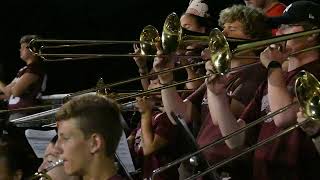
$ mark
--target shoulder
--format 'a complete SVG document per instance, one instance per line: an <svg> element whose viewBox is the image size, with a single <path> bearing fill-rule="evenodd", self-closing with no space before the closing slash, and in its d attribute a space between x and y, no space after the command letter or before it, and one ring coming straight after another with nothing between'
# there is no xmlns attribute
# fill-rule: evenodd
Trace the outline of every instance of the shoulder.
<svg viewBox="0 0 320 180"><path fill-rule="evenodd" d="M34 62L36 63L32 63L28 65L27 66L25 72L36 74L40 75L40 76L44 74L44 68L42 63L40 62Z"/></svg>

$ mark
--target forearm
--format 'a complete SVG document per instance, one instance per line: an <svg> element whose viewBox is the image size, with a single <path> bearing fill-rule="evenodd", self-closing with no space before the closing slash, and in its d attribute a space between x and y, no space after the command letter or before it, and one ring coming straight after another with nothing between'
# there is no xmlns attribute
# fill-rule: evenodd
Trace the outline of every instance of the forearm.
<svg viewBox="0 0 320 180"><path fill-rule="evenodd" d="M149 80L149 78L143 78L142 80L141 78L141 83L144 90L147 90L150 83ZM145 66L145 68L139 68L139 72L140 76L144 76L148 74L148 70Z"/></svg>
<svg viewBox="0 0 320 180"><path fill-rule="evenodd" d="M2 82L0 80L0 91L7 97L9 97L11 94L12 83L8 85L6 85Z"/></svg>
<svg viewBox="0 0 320 180"><path fill-rule="evenodd" d="M161 90L162 100L166 113L167 113L170 120L173 124L177 124L175 122L170 115L171 113L172 112L176 114L176 115L180 115L187 123L192 121L191 120L192 114L191 109L192 105L190 101L186 101L184 102L183 100L177 92L175 87L171 87L173 88L169 88Z"/></svg>
<svg viewBox="0 0 320 180"><path fill-rule="evenodd" d="M237 122L244 122L242 121L237 121L236 117L233 114L231 110L229 100L225 92L218 95L213 94L210 90L207 90L208 100L208 104L211 116L213 121L217 121L222 135L226 136L241 128L243 125ZM241 133L237 135L236 135L231 138L230 138L225 141L229 148L234 149L234 148L242 146L244 144L245 134L246 133Z"/></svg>
<svg viewBox="0 0 320 180"><path fill-rule="evenodd" d="M195 81L187 83L186 84L186 89L196 89L202 84L204 80L197 80L199 81ZM188 77L188 80L198 78L196 77L200 77L199 76L195 71L190 68L186 68L187 73Z"/></svg>
<svg viewBox="0 0 320 180"><path fill-rule="evenodd" d="M268 98L271 112L273 112L286 106L292 103L294 99L288 90L287 87L284 77L283 77L281 68L276 68L278 69L272 69L270 73L269 71L268 82ZM273 117L274 122L277 127L287 127L295 123L296 118L296 114L298 111L298 105L288 109L288 110Z"/></svg>
<svg viewBox="0 0 320 180"><path fill-rule="evenodd" d="M155 137L154 133L152 129L152 113L150 112L143 112L145 113L141 114L141 127L143 139L143 149L144 155L147 155L152 153L156 150L155 147Z"/></svg>

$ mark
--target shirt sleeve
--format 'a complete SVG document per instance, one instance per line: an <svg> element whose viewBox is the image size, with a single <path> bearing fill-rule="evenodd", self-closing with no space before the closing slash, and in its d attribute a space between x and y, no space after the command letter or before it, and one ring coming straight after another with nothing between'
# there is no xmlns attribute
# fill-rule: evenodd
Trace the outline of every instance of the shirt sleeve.
<svg viewBox="0 0 320 180"><path fill-rule="evenodd" d="M167 141L171 141L169 140L174 139L176 130L175 131L175 126L171 123L166 113L161 113L154 116L155 127L154 130L155 135L156 134L162 138L166 139Z"/></svg>
<svg viewBox="0 0 320 180"><path fill-rule="evenodd" d="M234 89L231 95L232 98L237 100L246 106L249 104L260 85L265 81L267 73L265 68L261 66L258 66L257 68L251 71L244 76L240 78L240 83L235 83L238 84ZM252 74L255 74L255 76L252 76Z"/></svg>
<svg viewBox="0 0 320 180"><path fill-rule="evenodd" d="M41 77L44 75L44 70L41 64L42 63L34 63L29 65L28 65L26 70L25 73L30 73L35 74Z"/></svg>

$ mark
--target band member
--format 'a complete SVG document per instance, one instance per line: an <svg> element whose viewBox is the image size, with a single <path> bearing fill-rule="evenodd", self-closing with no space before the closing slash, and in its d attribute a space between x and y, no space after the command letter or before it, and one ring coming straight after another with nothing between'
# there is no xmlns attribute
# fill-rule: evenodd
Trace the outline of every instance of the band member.
<svg viewBox="0 0 320 180"><path fill-rule="evenodd" d="M38 167L38 172L40 172L44 170L53 163L57 162L59 159L59 154L60 154L58 150L55 146L58 136L55 136L50 142L47 147L44 154L43 161L39 168ZM76 180L80 179L80 178L73 176L68 176L64 171L63 166L58 166L45 173L50 176L52 180Z"/></svg>
<svg viewBox="0 0 320 180"><path fill-rule="evenodd" d="M29 48L29 44L31 40L38 37L35 35L24 35L20 40L20 57L27 65L20 69L16 76L10 84L6 85L2 82L0 82L0 91L4 93L5 96L8 100L8 109L14 109L23 108L36 105L40 101L37 99L41 96L41 92L45 91L46 79L46 75L43 66L39 57L31 52ZM24 112L15 112L10 115L9 120L14 119L25 116L27 114Z"/></svg>
<svg viewBox="0 0 320 180"><path fill-rule="evenodd" d="M64 170L67 175L80 176L85 180L97 179L118 180L122 179L117 173L117 169L115 165L114 155L123 131L120 118L120 113L118 105L109 99L96 95L84 95L82 96L76 97L65 104L60 108L56 115L58 131L58 140L56 144L57 149L60 153L60 157L64 162Z"/></svg>
<svg viewBox="0 0 320 180"><path fill-rule="evenodd" d="M277 0L244 0L244 1L247 6L251 6L253 7L262 9L264 11L265 15L270 17L277 16L281 15L284 10L287 7L282 3L281 3Z"/></svg>
<svg viewBox="0 0 320 180"><path fill-rule="evenodd" d="M277 0L244 0L245 4L248 6L250 6L261 9L264 11L265 15L269 17L278 16L282 15L283 12L286 7L286 5L282 3L281 3ZM273 36L274 35L277 35L278 28L274 28L272 31Z"/></svg>
<svg viewBox="0 0 320 180"><path fill-rule="evenodd" d="M285 42L285 48L280 48L276 45L271 45L260 54L260 60L263 65L268 71L268 76L267 81L260 86L251 102L241 116L238 121L227 104L228 100L225 94L226 93L225 84L222 77L216 76L208 83L210 99L209 104L214 110L211 114L218 120L222 133L226 135L242 127L247 123L290 104L296 100L293 90L295 80L295 76L300 70L305 70L319 77L319 50L316 49L301 53L291 54L300 50L311 47L319 44L319 33L294 39L290 39ZM297 129L288 135L279 138L271 143L256 149L254 159L254 169L253 178L262 180L281 179L318 179L318 171L312 164L319 164L319 157L310 139L304 135L300 129ZM319 27L320 11L320 5L309 1L297 1L288 6L281 17L270 18L275 25L281 25L279 31L283 34L289 34L314 29ZM260 128L255 128L258 132L258 141L263 140L273 135L290 126L296 122L297 117L298 105L288 110L264 121ZM226 141L228 146L232 148L247 146L246 142L253 137L252 134L243 133ZM288 59L288 72L283 73L281 63Z"/></svg>
<svg viewBox="0 0 320 180"><path fill-rule="evenodd" d="M195 123L199 125L198 129L196 125L193 131L199 130L197 134L197 142L201 148L202 147L219 138L222 136L219 127L220 126L217 120L211 118L208 103L208 98L206 94L207 88L205 84L185 100L184 100L177 94L175 88L169 88L161 91L164 106L167 113L173 112L182 116L187 123ZM269 30L264 22L265 18L262 12L254 8L241 5L236 5L221 11L219 19L219 23L223 29L224 35L228 37L246 39L256 39L271 36L271 30ZM247 71L239 72L234 72L227 81L230 85L228 89L228 96L231 108L234 115L239 116L243 109L248 103L251 97L261 80L265 78L265 71L261 65ZM207 161L211 164L218 162L223 159L230 156L233 152L226 145L223 144L210 148L203 153ZM240 169L239 166L233 165L219 169L219 173L232 177L232 179L249 179L250 173L249 168L243 168L248 166L250 161L246 160L245 163L238 163L243 165ZM168 59L157 57L155 60L154 67L156 71L159 71L173 66L173 62ZM173 83L173 76L172 72L167 74L159 75L160 83L164 85ZM233 59L231 65L232 68L256 61L252 59ZM160 49L157 54L163 54ZM254 55L251 51L248 55ZM204 58L208 59L207 54Z"/></svg>
<svg viewBox="0 0 320 180"><path fill-rule="evenodd" d="M131 149L133 149L134 155L133 155L136 162L137 166L142 168L142 176L140 179L150 178L154 169L156 169L172 161L177 157L176 146L177 141L176 140L177 131L175 126L171 123L166 114L163 110L162 106L161 97L158 95L152 95L148 97L138 97L136 101L136 107L139 112L141 116L141 120L137 127L131 134L128 138L129 144L131 144ZM163 180L178 179L178 172L176 166L166 172L159 174L154 177L157 180ZM159 84L159 80L156 75L154 80L151 78L148 89L156 88L162 86Z"/></svg>

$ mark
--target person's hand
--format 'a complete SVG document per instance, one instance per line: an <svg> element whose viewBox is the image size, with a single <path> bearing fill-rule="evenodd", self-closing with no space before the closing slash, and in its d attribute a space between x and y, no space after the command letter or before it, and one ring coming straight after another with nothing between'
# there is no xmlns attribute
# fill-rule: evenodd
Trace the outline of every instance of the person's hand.
<svg viewBox="0 0 320 180"><path fill-rule="evenodd" d="M141 97L137 97L136 100L136 105L135 105L138 110L141 114L147 113L151 113L153 108L154 104L151 99L145 96Z"/></svg>
<svg viewBox="0 0 320 180"><path fill-rule="evenodd" d="M157 57L154 58L153 67L156 73L157 72L164 71L164 70L174 68L174 65L175 61L174 57L165 55L162 49L158 46L157 47ZM173 74L172 72L168 72L168 73L159 74L158 76L161 83L164 84L169 83L173 81Z"/></svg>
<svg viewBox="0 0 320 180"><path fill-rule="evenodd" d="M147 65L147 58L145 57L139 56L135 56L137 57L133 57L133 58L139 69L139 72L142 73L147 73L148 70ZM131 54L137 55L141 55L141 49L137 46L139 45L135 44L133 45L134 51L135 52Z"/></svg>
<svg viewBox="0 0 320 180"><path fill-rule="evenodd" d="M205 48L201 53L201 55L202 59L207 61L211 59L211 53L209 49L210 48Z"/></svg>
<svg viewBox="0 0 320 180"><path fill-rule="evenodd" d="M302 125L301 128L304 132L310 136L314 135L315 134L320 131L320 124L313 122L315 121L312 121L308 122ZM306 120L307 118L304 114L301 109L300 110L297 114L297 122L301 123L302 122Z"/></svg>
<svg viewBox="0 0 320 180"><path fill-rule="evenodd" d="M215 73L213 69L214 68L211 61L207 61L205 65L206 69L206 73L207 75L211 75L210 77L206 78L206 84L208 89L213 93L217 95L221 94L226 92L226 81L227 81L225 76L222 76Z"/></svg>
<svg viewBox="0 0 320 180"><path fill-rule="evenodd" d="M282 51L282 46L279 44L273 44L269 46L262 52L261 52L260 56L260 60L264 67L265 65L266 69L271 61L276 61L280 63L281 64L287 59L289 54L288 53L287 51Z"/></svg>

